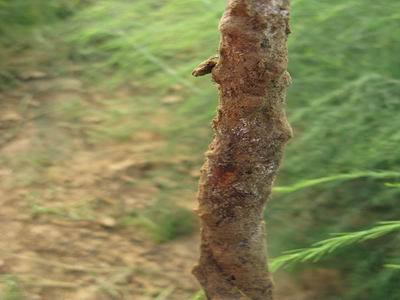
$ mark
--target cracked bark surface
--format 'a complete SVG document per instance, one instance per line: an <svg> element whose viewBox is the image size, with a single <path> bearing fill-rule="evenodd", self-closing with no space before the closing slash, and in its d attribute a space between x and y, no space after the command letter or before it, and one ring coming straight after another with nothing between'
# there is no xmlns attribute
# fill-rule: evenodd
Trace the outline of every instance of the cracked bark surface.
<svg viewBox="0 0 400 300"><path fill-rule="evenodd" d="M287 37L290 32L288 24L289 14L289 2L285 0L229 0L224 14L220 22L221 39L218 60L210 68L214 81L218 84L219 98L218 114L213 123L215 136L206 153L206 161L202 168L198 196L199 206L197 212L201 222L201 255L198 265L194 267L193 272L203 287L209 300L233 300L237 299L268 300L273 299L273 283L267 269L267 261L264 216L264 207L269 195L282 158L285 145L292 135L292 131L287 121L284 109L287 88L290 83L290 77L287 71ZM197 74L208 72L209 64L203 63Z"/></svg>

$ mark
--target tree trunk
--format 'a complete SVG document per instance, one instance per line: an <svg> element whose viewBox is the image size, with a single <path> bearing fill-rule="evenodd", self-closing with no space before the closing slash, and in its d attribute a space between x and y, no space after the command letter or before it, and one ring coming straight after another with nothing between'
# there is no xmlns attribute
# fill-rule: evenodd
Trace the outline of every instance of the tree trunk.
<svg viewBox="0 0 400 300"><path fill-rule="evenodd" d="M233 300L237 299L268 300L273 299L273 285L267 269L265 230L263 211L283 155L284 147L293 134L287 121L284 109L287 88L290 83L290 77L287 71L287 35L291 32L288 26L289 4L287 0L229 0L226 10L220 22L221 40L218 60L213 63L208 62L202 63L203 71L208 68L218 86L220 98L217 117L213 122L215 135L207 153L200 180L198 199L199 203L198 214L201 220L201 257L193 272L203 287L208 299L217 300ZM201 70L193 73L203 75Z"/></svg>

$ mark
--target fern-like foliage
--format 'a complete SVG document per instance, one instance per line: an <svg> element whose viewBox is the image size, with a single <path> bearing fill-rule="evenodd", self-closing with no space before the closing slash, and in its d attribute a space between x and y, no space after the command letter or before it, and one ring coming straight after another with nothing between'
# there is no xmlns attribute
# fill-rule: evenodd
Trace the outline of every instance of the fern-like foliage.
<svg viewBox="0 0 400 300"><path fill-rule="evenodd" d="M400 183L386 183L385 185L388 187L399 188L400 188Z"/></svg>
<svg viewBox="0 0 400 300"><path fill-rule="evenodd" d="M334 234L334 237L314 243L311 248L299 249L286 252L285 254L272 260L270 267L272 271L275 271L290 264L309 261L314 262L331 253L340 248L369 240L376 239L380 237L396 231L400 231L400 221L389 221L385 222L380 222L374 227L370 229L355 232L341 233ZM393 268L398 265L387 265Z"/></svg>
<svg viewBox="0 0 400 300"><path fill-rule="evenodd" d="M369 178L378 179L393 178L400 177L400 172L390 171L384 171L380 172L372 171L363 171L357 172L343 174L339 174L330 176L307 180L301 181L293 185L289 186L280 186L273 188L274 192L283 193L289 193L297 191L306 188L318 185L325 183L343 181L351 180L359 178ZM387 183L386 186L396 187L400 185L396 183L394 184Z"/></svg>
<svg viewBox="0 0 400 300"><path fill-rule="evenodd" d="M400 265L398 264L388 264L384 266L391 269L393 269L400 270Z"/></svg>

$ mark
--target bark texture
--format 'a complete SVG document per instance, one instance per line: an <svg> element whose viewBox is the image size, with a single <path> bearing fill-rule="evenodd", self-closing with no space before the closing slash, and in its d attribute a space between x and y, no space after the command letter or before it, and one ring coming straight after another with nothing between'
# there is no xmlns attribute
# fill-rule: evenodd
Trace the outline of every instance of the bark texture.
<svg viewBox="0 0 400 300"><path fill-rule="evenodd" d="M237 299L268 300L273 299L273 284L267 269L265 226L263 219L264 206L271 192L272 185L281 161L285 145L292 135L292 131L287 121L284 109L287 88L290 83L290 77L287 71L287 35L291 32L288 25L289 11L289 3L285 0L229 0L226 10L220 22L221 39L218 62L212 69L213 80L218 84L220 98L217 117L213 121L215 136L206 154L206 162L202 168L198 198L199 203L198 214L202 223L201 240L201 257L193 272L205 290L208 299L217 300L233 300Z"/></svg>

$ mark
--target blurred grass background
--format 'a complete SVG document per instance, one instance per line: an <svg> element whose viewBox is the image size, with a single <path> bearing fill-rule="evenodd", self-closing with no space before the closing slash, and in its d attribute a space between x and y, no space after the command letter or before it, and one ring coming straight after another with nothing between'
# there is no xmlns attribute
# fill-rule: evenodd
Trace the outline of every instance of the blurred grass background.
<svg viewBox="0 0 400 300"><path fill-rule="evenodd" d="M194 66L217 51L219 38L217 25L225 4L224 0L140 0L90 1L0 0L0 92L22 86L20 73L27 68L49 72L61 77L72 73L98 94L122 91L124 98L97 99L97 107L80 98L35 109L39 114L70 124L69 130L75 134L85 136L85 141L92 147L115 143L128 145L138 142L134 132L149 131L164 143L147 152L147 158L178 162L156 170L149 170L135 185L157 182L159 187L154 198L154 205L141 211L128 212L118 220L122 226L142 226L156 242L164 242L194 231L190 211L181 207L195 199L181 199L177 208L174 203L187 192L196 190L197 176L190 176L178 166L183 165L193 173L201 164L204 152L211 138L210 121L214 115L217 99L216 90L207 78L194 79L189 75ZM393 0L382 2L370 0L292 0L292 34L289 41L290 55L289 70L293 78L288 97L288 114L296 137L290 142L277 185L289 186L305 180L339 175L338 179L288 193L275 192L266 212L269 235L270 256L277 256L289 249L306 247L334 232L357 230L379 221L400 219L399 189L388 187L384 183L400 181L398 174L387 176L355 176L342 180L340 174L399 171L400 113L400 2ZM295 280L308 268L334 269L338 273L336 280L342 289L320 291L320 299L400 299L400 271L383 267L386 263L398 260L400 236L396 235L342 250L316 265L304 264L285 271ZM32 147L27 163L43 169L68 154L66 141L57 139L58 133L46 125L49 120L42 118L42 132L51 141L49 145ZM94 125L87 119L96 120Z"/></svg>

